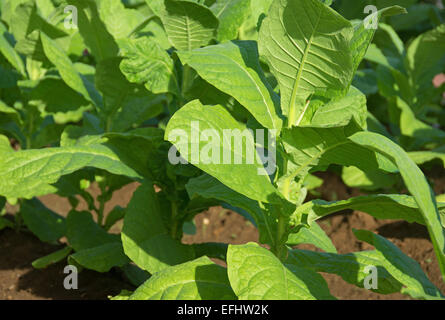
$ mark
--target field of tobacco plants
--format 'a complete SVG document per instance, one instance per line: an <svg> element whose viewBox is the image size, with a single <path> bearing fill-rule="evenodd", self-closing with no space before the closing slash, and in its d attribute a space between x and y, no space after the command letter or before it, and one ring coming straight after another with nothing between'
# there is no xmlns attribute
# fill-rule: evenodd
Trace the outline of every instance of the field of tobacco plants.
<svg viewBox="0 0 445 320"><path fill-rule="evenodd" d="M383 0L0 0L0 299L225 300L445 299L445 1Z"/></svg>

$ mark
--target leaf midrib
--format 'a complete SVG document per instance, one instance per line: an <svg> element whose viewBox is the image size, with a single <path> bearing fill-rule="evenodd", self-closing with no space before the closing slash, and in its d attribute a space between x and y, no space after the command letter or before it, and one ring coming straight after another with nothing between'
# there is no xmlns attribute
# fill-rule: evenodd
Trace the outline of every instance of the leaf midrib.
<svg viewBox="0 0 445 320"><path fill-rule="evenodd" d="M320 22L321 20L322 12L320 9L317 21L314 27L311 35L309 39L303 55L297 75L294 83L289 109L288 128L292 127L295 121L296 113L295 115L296 109L296 105L297 92L299 87L300 81L304 68L306 61L308 57L312 42Z"/></svg>

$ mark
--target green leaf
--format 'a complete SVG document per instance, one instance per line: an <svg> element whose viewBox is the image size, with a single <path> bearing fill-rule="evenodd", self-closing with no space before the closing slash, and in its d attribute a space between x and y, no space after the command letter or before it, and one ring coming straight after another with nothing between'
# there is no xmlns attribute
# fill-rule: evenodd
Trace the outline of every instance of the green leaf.
<svg viewBox="0 0 445 320"><path fill-rule="evenodd" d="M11 32L14 36L16 42L15 49L18 53L22 54L36 61L47 62L40 40L40 34L44 33L63 47L66 48L69 42L68 34L51 23L51 19L44 19L39 13L35 1L27 1L22 3L18 3L14 10L9 24Z"/></svg>
<svg viewBox="0 0 445 320"><path fill-rule="evenodd" d="M91 51L95 58L99 61L108 58L117 56L118 51L118 47L112 36L107 30L99 14L96 1L90 0L67 0L68 4L73 5L78 9L78 25L79 31L85 43Z"/></svg>
<svg viewBox="0 0 445 320"><path fill-rule="evenodd" d="M13 108L8 106L4 102L0 100L0 113L5 114L10 117L16 122L19 124L23 123L19 112ZM5 115L2 115L2 117L5 117Z"/></svg>
<svg viewBox="0 0 445 320"><path fill-rule="evenodd" d="M179 92L178 83L173 61L166 51L159 46L155 41L147 37L143 37L138 39L123 39L118 42L121 48L121 54L124 58L120 65L121 70L130 82L135 83L144 84L147 89L154 93L165 93L170 92L176 94Z"/></svg>
<svg viewBox="0 0 445 320"><path fill-rule="evenodd" d="M388 240L378 235L366 230L354 230L354 234L358 239L366 242L374 246L379 253L383 265L388 272L396 279L406 287L402 289L402 293L410 294L413 298L434 299L445 299L445 297L429 280L418 263L404 254L400 249Z"/></svg>
<svg viewBox="0 0 445 320"><path fill-rule="evenodd" d="M199 196L209 199L215 199L226 202L232 206L246 211L254 221L260 233L260 242L262 243L273 244L276 238L274 225L275 221L269 217L262 211L257 202L235 191L223 184L213 177L205 174L198 177L190 179L185 186L191 200Z"/></svg>
<svg viewBox="0 0 445 320"><path fill-rule="evenodd" d="M216 0L214 4L210 8L215 15L219 19L219 24L217 32L217 40L220 42L237 39L238 31L240 27L249 15L250 11L251 0Z"/></svg>
<svg viewBox="0 0 445 320"><path fill-rule="evenodd" d="M226 269L213 263L208 257L202 257L195 260L191 261L175 266L167 268L155 274L134 292L130 299L133 300L222 300L231 300L236 299L228 281Z"/></svg>
<svg viewBox="0 0 445 320"><path fill-rule="evenodd" d="M281 0L273 2L268 15L263 21L260 32L259 43L260 54L265 57L280 86L282 113L288 116L288 125L298 125L304 115L307 96L312 93L333 97L347 90L353 75L353 63L349 44L352 33L352 25L332 9L318 0Z"/></svg>
<svg viewBox="0 0 445 320"><path fill-rule="evenodd" d="M306 268L315 272L323 272L338 275L342 277L344 281L364 289L365 278L370 275L364 270L368 266L373 266L377 268L378 285L376 289L370 289L378 293L387 294L398 292L402 289L402 284L392 277L390 273L385 269L384 260L377 251L364 251L346 254L327 253L295 249L290 251L286 263L298 266L302 268Z"/></svg>
<svg viewBox="0 0 445 320"><path fill-rule="evenodd" d="M63 50L51 39L45 34L41 32L41 39L44 51L49 60L55 65L66 84L74 90L80 93L83 97L97 106L102 104L100 95L88 80L80 75L77 71L69 58Z"/></svg>
<svg viewBox="0 0 445 320"><path fill-rule="evenodd" d="M46 268L50 265L58 262L62 260L68 256L71 252L72 248L68 246L67 246L63 248L43 257L37 259L32 262L32 266L36 269L42 269Z"/></svg>
<svg viewBox="0 0 445 320"><path fill-rule="evenodd" d="M19 54L15 51L13 47L8 41L8 40L5 35L6 35L7 30L3 23L0 22L0 51L9 62L22 76L26 76L26 73L23 61Z"/></svg>
<svg viewBox="0 0 445 320"><path fill-rule="evenodd" d="M37 199L28 200L23 202L20 207L20 213L26 225L41 241L46 242L55 243L62 237L66 235L66 227L65 218L52 211L46 207Z"/></svg>
<svg viewBox="0 0 445 320"><path fill-rule="evenodd" d="M421 151L409 152L408 154L411 159L417 164L420 165L433 160L437 159L442 161L444 168L445 166L445 146L429 151Z"/></svg>
<svg viewBox="0 0 445 320"><path fill-rule="evenodd" d="M100 1L96 2L100 17L109 33L116 39L122 39L128 37L135 28L143 22L144 18L142 13L136 9L127 9L124 5L121 0L109 0L105 1Z"/></svg>
<svg viewBox="0 0 445 320"><path fill-rule="evenodd" d="M3 153L1 149L0 166L0 195L13 198L30 198L55 192L56 188L50 185L56 183L61 176L66 175L85 167L93 167L109 171L110 173L127 176L131 178L140 178L141 176L132 169L120 161L119 156L108 147L104 145L96 144L54 148L50 148Z"/></svg>
<svg viewBox="0 0 445 320"><path fill-rule="evenodd" d="M445 23L436 28L417 37L408 47L405 61L405 65L412 80L412 84L416 93L419 95L423 94L432 87L432 80L440 71L445 69Z"/></svg>
<svg viewBox="0 0 445 320"><path fill-rule="evenodd" d="M376 171L370 170L365 172L355 167L344 167L342 171L342 179L345 184L349 187L358 188L365 190L376 190L393 186L397 182L397 178L394 174L387 173L380 171Z"/></svg>
<svg viewBox="0 0 445 320"><path fill-rule="evenodd" d="M174 144L184 159L211 175L230 188L254 200L265 202L278 202L279 194L270 181L266 171L262 165L258 163L258 155L255 149L253 137L249 131L245 131L244 137L240 137L246 128L238 122L222 106L204 106L196 100L189 103L176 112L170 120L165 133L165 138ZM223 142L223 130L239 130L239 134L235 134L235 137L242 138L241 145L243 149L235 148L235 143ZM209 129L216 135L206 143L200 143L195 130L200 132ZM231 157L228 165L222 161L224 154ZM207 157L211 149L212 158L203 161L203 156ZM235 164L236 156L241 164ZM246 153L247 149L252 155Z"/></svg>
<svg viewBox="0 0 445 320"><path fill-rule="evenodd" d="M124 218L126 211L125 209L119 206L115 206L108 214L105 221L104 228L104 229L108 230L118 221Z"/></svg>
<svg viewBox="0 0 445 320"><path fill-rule="evenodd" d="M378 195L369 195L350 198L346 200L334 201L330 202L323 200L312 200L299 207L294 214L299 219L300 214L308 214L307 220L311 222L333 213L348 209L364 212L369 214L378 219L385 219L404 220L410 223L414 222L425 225L425 220L419 209L417 204L415 198L407 195L394 195L380 194ZM445 229L445 217L444 215L442 224ZM439 208L445 209L443 203Z"/></svg>
<svg viewBox="0 0 445 320"><path fill-rule="evenodd" d="M282 125L282 121L277 114L279 106L279 102L278 98L266 81L259 64L258 52L255 42L249 41L234 41L190 51L177 52L183 64L187 64L196 70L201 77L214 86L225 93L233 97L242 105L248 109L260 124L267 128L272 129L280 130Z"/></svg>
<svg viewBox="0 0 445 320"><path fill-rule="evenodd" d="M38 80L21 81L19 85L22 90L27 91L29 90L29 99L34 103L45 109L45 113L52 114L57 117L64 113L67 116L71 116L72 121L79 121L82 117L83 112L87 110L91 105L81 94L70 87L59 77L52 76L46 76Z"/></svg>
<svg viewBox="0 0 445 320"><path fill-rule="evenodd" d="M387 159L381 155L351 142L348 138L355 130L353 125L349 125L345 127L323 128L299 127L283 130L282 138L285 149L289 156L292 163L290 170L290 177L304 177L311 168L318 167L323 168L331 164L337 164L347 166L355 166L360 168L365 171L374 170L382 170L390 172L398 171L394 165Z"/></svg>
<svg viewBox="0 0 445 320"><path fill-rule="evenodd" d="M297 233L291 233L288 238L286 244L292 246L300 244L311 244L327 252L332 253L338 253L330 238L326 234L320 226L314 221L310 226L299 229Z"/></svg>
<svg viewBox="0 0 445 320"><path fill-rule="evenodd" d="M398 97L396 99L396 104L400 111L400 130L403 135L410 137L415 139L415 146L421 147L427 143L433 142L442 143L445 141L445 132L437 128L431 126L417 119L414 113L410 107L405 101Z"/></svg>
<svg viewBox="0 0 445 320"><path fill-rule="evenodd" d="M208 44L211 40L215 38L218 25L218 20L214 15L211 10L203 5L190 1L165 0L160 6L160 16L170 42L177 50L192 50Z"/></svg>
<svg viewBox="0 0 445 320"><path fill-rule="evenodd" d="M193 259L194 255L193 249L175 240L168 234L163 222L161 208L158 198L154 190L153 183L146 182L138 188L128 206L121 235L125 253L129 258L141 268L153 274L174 265Z"/></svg>
<svg viewBox="0 0 445 320"><path fill-rule="evenodd" d="M326 282L320 275L312 271L291 265L283 265L278 258L273 255L270 251L254 243L250 243L243 245L229 245L227 260L228 270L228 274L231 286L240 300L302 300L333 299L329 292Z"/></svg>
<svg viewBox="0 0 445 320"><path fill-rule="evenodd" d="M128 257L124 253L121 241L116 241L101 245L91 248L78 251L70 256L79 264L84 267L98 272L107 272L113 267L121 267L127 264L129 261Z"/></svg>
<svg viewBox="0 0 445 320"><path fill-rule="evenodd" d="M316 110L306 124L305 117L304 117L301 123L303 125L308 124L312 127L339 127L348 125L353 118L361 128L366 129L367 125L366 120L367 116L366 97L364 94L354 87L350 87L349 92L343 97L333 99Z"/></svg>
<svg viewBox="0 0 445 320"><path fill-rule="evenodd" d="M399 169L408 191L412 194L416 201L423 216L430 235L442 274L445 281L445 233L440 221L440 216L433 193L423 173L409 157L402 148L384 136L369 132L359 132L348 138L352 141L381 153L396 164Z"/></svg>
<svg viewBox="0 0 445 320"><path fill-rule="evenodd" d="M372 41L377 28L373 28L372 24L375 20L378 24L378 22L382 17L403 14L407 12L405 8L398 6L392 6L380 10L367 16L367 18L354 26L354 34L351 40L350 46L352 51L353 61L353 67L355 72L364 57Z"/></svg>
<svg viewBox="0 0 445 320"><path fill-rule="evenodd" d="M88 249L90 249L107 244L114 243L120 243L120 239L119 235L108 233L97 224L90 213L85 211L72 211L68 214L67 221L67 239L70 245L76 252Z"/></svg>

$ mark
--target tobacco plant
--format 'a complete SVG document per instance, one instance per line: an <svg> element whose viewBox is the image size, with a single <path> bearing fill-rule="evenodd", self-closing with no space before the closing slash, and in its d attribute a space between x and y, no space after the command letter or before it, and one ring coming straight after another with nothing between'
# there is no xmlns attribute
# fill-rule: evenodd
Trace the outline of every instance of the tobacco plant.
<svg viewBox="0 0 445 320"><path fill-rule="evenodd" d="M379 286L373 290L380 293L403 292L416 298L439 299L444 297L422 272L418 264L383 237L364 230L354 231L357 238L374 246L376 250L340 255L315 221L320 218L343 209L357 209L378 218L402 219L427 225L442 272L444 272L444 255L443 204L438 205L423 174L402 148L386 137L366 130L366 97L351 85L355 71L365 54L374 33L364 22L353 25L323 3L313 0L282 0L273 2L267 16L262 22L257 43L250 41L233 41L177 53L182 63L194 69L201 78L235 99L250 113L252 122L240 123L222 105L205 105L198 100L191 101L175 113L167 125L165 138L170 140L186 160L204 171L205 175L190 180L186 187L190 195L219 199L251 215L260 231L260 243L268 246L270 250L253 243L228 247L226 258L227 270L204 257L160 270L131 295L129 299L187 299L196 298L209 299L235 297L243 299L333 299L319 271L338 274L346 281L363 288L366 265L372 265L379 269ZM311 172L324 170L331 164L356 167L365 171L376 170L400 174L411 195L387 194L365 196L332 202L317 200L305 202L304 178ZM225 129L237 129L241 132L247 128L264 128L276 132L277 171L270 176L261 162L234 164L223 163L222 154L229 154L247 159L247 150L252 150L258 144L253 135L243 136L243 149L236 149L234 141L222 145L217 137L223 137ZM193 123L199 123L200 130L210 129L217 133L203 145L172 133L180 129L190 138L196 129ZM278 83L279 95L269 85L261 67L260 56ZM290 246L303 242L311 243L322 249L324 253L294 249ZM404 13L399 6L378 11L378 16ZM215 162L200 162L196 154L217 154ZM140 243L140 250L146 252L144 244Z"/></svg>
<svg viewBox="0 0 445 320"><path fill-rule="evenodd" d="M439 299L444 297L427 278L417 263L384 238L364 230L355 230L356 237L375 246L374 250L341 255L317 223L318 219L344 209L360 210L377 218L398 219L424 224L428 229L441 270L445 274L444 203L437 203L423 174L402 148L387 137L367 130L366 95L350 84L376 32L364 22L352 23L330 8L331 1L308 0L208 1L155 0L137 1L102 0L32 1L1 0L0 49L0 131L0 208L7 202L19 205L15 223L0 216L0 226L30 230L42 241L58 244L63 236L68 242L61 250L33 262L37 269L67 258L70 264L100 272L119 269L138 287L134 292L124 292L115 299L334 299L319 272L336 273L349 283L363 287L367 268L372 265L378 269L378 288L371 289L382 294L401 292L423 299ZM400 176L411 195L391 194L370 195L331 202L320 200L305 201L307 192L321 183L312 173L325 170L333 164L372 172L385 172ZM243 215L259 229L260 244L230 245L219 243L185 245L181 241L184 231L190 232L195 215L214 205L222 205ZM217 139L208 139L203 145L187 138L194 135L194 122L222 137L228 128L243 133L241 143L234 141L221 145ZM105 207L115 191L132 182L140 184L126 208L117 207L105 215ZM68 199L72 208L67 217L46 208L38 197L53 193ZM73 5L78 11L78 28L66 28L66 5ZM403 8L395 6L380 10L373 18L403 14ZM298 250L291 247L301 243L311 243L325 252ZM124 220L120 235L109 231L117 222ZM211 155L214 162L195 161L200 154ZM225 164L222 157L227 154L241 163ZM89 191L92 183L101 191L95 199ZM248 150L255 150L254 163L248 163ZM265 129L265 140L251 134ZM208 258L223 260L224 267ZM80 199L88 209L80 210Z"/></svg>

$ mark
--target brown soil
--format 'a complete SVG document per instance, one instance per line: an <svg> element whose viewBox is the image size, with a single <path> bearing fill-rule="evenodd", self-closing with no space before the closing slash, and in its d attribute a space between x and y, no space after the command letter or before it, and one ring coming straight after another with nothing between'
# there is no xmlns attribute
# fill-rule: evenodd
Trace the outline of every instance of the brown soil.
<svg viewBox="0 0 445 320"><path fill-rule="evenodd" d="M43 270L32 269L31 262L35 259L54 251L59 247L42 243L32 235L25 232L18 233L12 230L2 230L0 234L0 299L105 299L110 295L116 294L122 289L132 289L119 272L99 273L87 270L82 271L79 276L79 290L64 290L62 281L66 275L62 272L67 262L61 262ZM389 239L400 248L403 252L417 261L433 283L445 293L445 285L441 279L439 268L426 229L422 226L401 221L379 220L360 212L344 212L322 220L320 224L333 241L339 253L346 253L371 249L369 245L357 241L352 232L352 228L371 230ZM239 244L258 240L258 232L252 224L236 213L218 207L214 207L198 215L195 220L197 232L194 236L184 235L184 243L219 242ZM340 299L409 299L409 297L399 294L381 295L349 285L336 275L324 274L333 295ZM323 198L328 200L343 199L361 194L356 190L348 189L335 174L323 173L324 185L318 190ZM106 208L108 212L116 205L126 206L137 185L128 186L117 192ZM52 195L42 198L43 202L52 209L62 214L68 212L69 206L66 201ZM434 179L436 192L443 191L444 179ZM309 245L301 245L302 248L317 250Z"/></svg>

